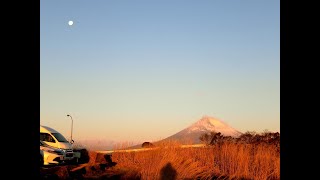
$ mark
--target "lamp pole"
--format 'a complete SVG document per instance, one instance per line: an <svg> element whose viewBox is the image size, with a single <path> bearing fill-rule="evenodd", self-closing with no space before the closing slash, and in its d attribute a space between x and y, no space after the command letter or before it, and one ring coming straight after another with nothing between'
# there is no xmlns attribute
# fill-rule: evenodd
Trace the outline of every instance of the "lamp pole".
<svg viewBox="0 0 320 180"><path fill-rule="evenodd" d="M66 115L70 117L72 121L71 128L71 142L73 142L72 138L73 126L73 120L72 116L68 114L69 115Z"/></svg>

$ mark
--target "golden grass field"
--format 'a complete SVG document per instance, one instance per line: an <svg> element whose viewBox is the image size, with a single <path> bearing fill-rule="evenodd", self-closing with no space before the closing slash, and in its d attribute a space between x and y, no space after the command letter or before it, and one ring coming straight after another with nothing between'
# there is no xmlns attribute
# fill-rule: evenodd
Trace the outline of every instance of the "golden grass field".
<svg viewBox="0 0 320 180"><path fill-rule="evenodd" d="M168 143L158 146L152 150L131 152L115 151L112 154L112 160L117 163L116 168L130 170L138 173L140 178L144 180L160 179L246 179L253 179L257 180L274 179L280 179L280 154L273 145L261 144L256 145L250 144L239 144L226 142L219 146L200 147L194 148L182 148L177 144Z"/></svg>
<svg viewBox="0 0 320 180"><path fill-rule="evenodd" d="M208 180L219 179L232 179L269 180L273 179L280 180L280 155L279 150L275 145L262 143L256 144L225 142L211 146L189 145L180 145L179 143L166 141L151 148L128 149L129 145L121 144L116 146L112 152L89 151L88 156L89 162L77 165L66 165L55 167L41 168L42 177L54 175L58 179L111 179L128 180L132 179L151 180L171 180L204 179ZM102 164L105 168L100 168ZM106 158L108 155L111 159Z"/></svg>

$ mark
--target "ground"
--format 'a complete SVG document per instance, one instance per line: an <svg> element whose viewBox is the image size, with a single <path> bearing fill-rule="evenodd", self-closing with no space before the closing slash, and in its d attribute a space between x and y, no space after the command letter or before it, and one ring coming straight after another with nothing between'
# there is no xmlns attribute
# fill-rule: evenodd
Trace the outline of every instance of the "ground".
<svg viewBox="0 0 320 180"><path fill-rule="evenodd" d="M105 154L93 152L89 152L88 155L89 156L88 161L84 163L82 161L78 164L71 164L69 163L60 165L44 166L40 167L40 175L41 179L111 179L115 180L130 179L140 179L139 173L130 171L131 170L120 169L116 167L116 163L111 160L111 154Z"/></svg>

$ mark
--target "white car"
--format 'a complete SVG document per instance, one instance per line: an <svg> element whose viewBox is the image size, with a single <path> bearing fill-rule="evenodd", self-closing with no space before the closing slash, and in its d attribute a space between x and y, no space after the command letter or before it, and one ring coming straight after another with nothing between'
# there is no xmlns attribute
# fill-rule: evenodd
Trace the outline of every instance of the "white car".
<svg viewBox="0 0 320 180"><path fill-rule="evenodd" d="M66 152L63 150L52 147L41 141L40 142L40 165L61 164L59 163L63 163L66 158Z"/></svg>
<svg viewBox="0 0 320 180"><path fill-rule="evenodd" d="M61 133L50 127L46 126L41 126L40 124L40 141L41 141L49 146L53 148L56 148L62 150L66 152L64 160L70 162L74 160L74 158L80 158L78 154L74 154L72 145ZM70 141L73 142L73 141L74 140Z"/></svg>

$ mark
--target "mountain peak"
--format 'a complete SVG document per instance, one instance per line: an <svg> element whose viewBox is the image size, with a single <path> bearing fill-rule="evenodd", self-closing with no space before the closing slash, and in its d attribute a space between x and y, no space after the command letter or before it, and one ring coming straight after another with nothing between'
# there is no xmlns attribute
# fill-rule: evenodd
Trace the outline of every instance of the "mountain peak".
<svg viewBox="0 0 320 180"><path fill-rule="evenodd" d="M216 132L220 132L222 135L227 136L237 137L242 133L238 131L230 126L226 123L221 120L220 119L205 115L199 120L194 123L190 126L175 134L165 139L173 139L178 140L180 141L184 139L188 139L188 140L192 139L193 143L199 143L199 139L200 135L214 131Z"/></svg>
<svg viewBox="0 0 320 180"><path fill-rule="evenodd" d="M207 116L203 116L202 118L193 124L188 128L193 129L194 129L198 128L207 130L208 131L216 131L216 129L228 128L230 126L221 120L213 117Z"/></svg>

